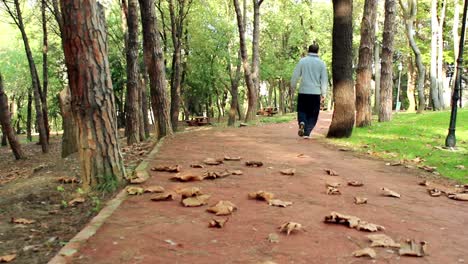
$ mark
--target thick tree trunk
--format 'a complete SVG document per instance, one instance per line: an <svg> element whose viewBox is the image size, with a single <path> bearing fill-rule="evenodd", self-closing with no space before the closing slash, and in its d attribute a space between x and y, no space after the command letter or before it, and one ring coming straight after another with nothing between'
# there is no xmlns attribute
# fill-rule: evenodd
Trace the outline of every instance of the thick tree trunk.
<svg viewBox="0 0 468 264"><path fill-rule="evenodd" d="M392 120L392 107L393 77L393 73L394 29L395 22L396 16L396 5L395 0L385 0L385 16L383 38L381 74L380 105L381 105L379 115L379 122L384 122Z"/></svg>
<svg viewBox="0 0 468 264"><path fill-rule="evenodd" d="M141 116L139 79L140 79L138 60L139 43L138 42L138 0L128 0L127 26L128 32L128 36L126 56L127 64L127 81L126 112L126 122L127 144L131 145L139 142L140 134L140 124Z"/></svg>
<svg viewBox="0 0 468 264"><path fill-rule="evenodd" d="M252 69L251 67L252 74L252 78L254 86L254 90L256 93L256 97L251 99L256 101L255 105L252 105L253 109L254 110L250 109L248 113L255 116L257 111L257 103L259 96L258 96L260 89L260 54L259 50L260 40L260 7L263 1L264 0L253 0L253 7L254 11L253 24L252 48Z"/></svg>
<svg viewBox="0 0 468 264"><path fill-rule="evenodd" d="M231 87L230 85L231 101L229 113L228 126L233 126L235 125L236 115L236 109L237 111L239 105L238 94L238 88L241 75L241 56L239 51L235 70L234 75L232 73L232 67L230 57L228 57L228 68ZM228 56L230 56L229 53Z"/></svg>
<svg viewBox="0 0 468 264"><path fill-rule="evenodd" d="M443 67L443 50L444 46L443 31L445 19L446 12L446 0L442 0L442 9L440 14L440 18L438 24L439 25L438 32L438 40L437 38L438 46L437 69L437 79L438 93L439 101L441 109L444 109L446 107L445 102L444 96L445 88L444 82L445 78L445 73Z"/></svg>
<svg viewBox="0 0 468 264"><path fill-rule="evenodd" d="M47 144L49 143L50 133L50 129L48 113L47 94L48 96L48 36L47 25L46 8L47 4L46 0L42 0L41 9L42 20L43 40L43 47L42 51L43 55L43 83L41 96L42 110L43 113L45 130L46 130Z"/></svg>
<svg viewBox="0 0 468 264"><path fill-rule="evenodd" d="M352 27L352 15L353 9L352 4L352 0L333 0L333 12L334 16L333 23L333 37L332 60L333 82L333 92L335 105L331 124L328 132L327 137L332 138L337 138L350 137L352 133L355 120L355 101L352 62L352 37L353 32Z"/></svg>
<svg viewBox="0 0 468 264"><path fill-rule="evenodd" d="M139 0L140 6L143 34L144 58L147 69L150 79L150 88L152 108L155 115L155 119L158 123L158 138L164 137L173 133L169 110L169 105L167 99L164 59L159 37L157 19L156 20L154 0Z"/></svg>
<svg viewBox="0 0 468 264"><path fill-rule="evenodd" d="M359 51L359 60L357 69L356 90L356 126L363 127L371 125L372 115L370 97L372 73L373 50L375 41L375 28L377 8L377 0L366 0L361 25L361 41Z"/></svg>
<svg viewBox="0 0 468 264"><path fill-rule="evenodd" d="M375 73L374 80L375 85L374 92L374 106L373 110L374 114L378 115L380 111L380 89L381 71L380 50L380 45L377 40L374 45L374 75Z"/></svg>
<svg viewBox="0 0 468 264"><path fill-rule="evenodd" d="M408 76L407 81L407 98L409 102L409 106L408 107L407 112L415 112L416 108L415 96L416 78L416 71L411 57L408 57L408 61L407 65L408 69L407 76Z"/></svg>
<svg viewBox="0 0 468 264"><path fill-rule="evenodd" d="M121 154L119 149L117 121L114 97L109 65L105 22L98 3L94 0L84 0L68 1L62 0L61 5L64 21L64 35L63 44L71 94L72 110L74 118L78 131L78 138L82 175L82 181L84 189L95 188L101 191L114 191L125 176L125 171Z"/></svg>
<svg viewBox="0 0 468 264"><path fill-rule="evenodd" d="M29 89L28 93L27 112L26 129L27 135L27 139L30 143L32 140L32 103L33 99L32 98L32 89Z"/></svg>
<svg viewBox="0 0 468 264"><path fill-rule="evenodd" d="M441 108L439 97L438 89L437 68L437 49L438 33L439 35L438 29L437 10L437 6L438 0L432 0L431 5L431 29L432 33L431 44L431 50L430 79L430 87L432 101L434 110L440 110Z"/></svg>
<svg viewBox="0 0 468 264"><path fill-rule="evenodd" d="M21 148L21 146L17 140L13 128L11 124L11 117L9 109L8 100L7 96L4 91L3 82L3 78L0 72L0 124L1 122L3 136L7 136L11 148L14 155L17 160L21 159L25 159L26 157L24 153Z"/></svg>
<svg viewBox="0 0 468 264"><path fill-rule="evenodd" d="M72 113L70 91L68 87L66 87L57 95L59 103L61 116L62 116L62 127L63 131L62 140L62 147L61 154L62 158L66 158L71 154L78 152L78 141L77 143L78 136L77 127L75 124Z"/></svg>

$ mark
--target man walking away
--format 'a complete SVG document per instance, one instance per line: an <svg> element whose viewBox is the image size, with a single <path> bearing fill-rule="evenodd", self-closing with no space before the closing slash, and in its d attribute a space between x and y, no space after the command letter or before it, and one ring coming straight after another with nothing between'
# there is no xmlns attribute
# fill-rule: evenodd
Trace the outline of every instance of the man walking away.
<svg viewBox="0 0 468 264"><path fill-rule="evenodd" d="M317 122L321 104L324 100L327 92L328 80L326 65L318 56L319 46L315 41L308 49L308 55L300 60L295 69L291 81L291 89L293 93L297 87L297 82L301 79L298 96L297 108L299 129L298 134L301 137L305 139L309 139L311 133Z"/></svg>

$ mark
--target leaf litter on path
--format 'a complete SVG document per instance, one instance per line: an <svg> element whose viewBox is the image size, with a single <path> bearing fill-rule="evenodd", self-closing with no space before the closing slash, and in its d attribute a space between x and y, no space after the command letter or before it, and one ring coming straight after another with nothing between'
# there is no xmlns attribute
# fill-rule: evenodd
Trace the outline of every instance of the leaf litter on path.
<svg viewBox="0 0 468 264"><path fill-rule="evenodd" d="M225 171L214 172L210 171L205 172L203 176L203 179L212 179L223 178L231 175L231 172L227 170L223 170Z"/></svg>
<svg viewBox="0 0 468 264"><path fill-rule="evenodd" d="M341 193L339 189L332 187L328 186L330 187L327 187L327 195L341 195Z"/></svg>
<svg viewBox="0 0 468 264"><path fill-rule="evenodd" d="M448 194L448 197L451 199L461 201L468 201L468 193L451 193L453 194Z"/></svg>
<svg viewBox="0 0 468 264"><path fill-rule="evenodd" d="M271 243L279 243L279 238L278 234L274 233L270 233L267 238L267 240Z"/></svg>
<svg viewBox="0 0 468 264"><path fill-rule="evenodd" d="M68 205L71 206L72 206L72 207L85 202L85 198L83 197L79 197L75 198L68 202Z"/></svg>
<svg viewBox="0 0 468 264"><path fill-rule="evenodd" d="M229 218L225 219L213 219L210 221L208 226L211 228L223 228L226 223L228 222Z"/></svg>
<svg viewBox="0 0 468 264"><path fill-rule="evenodd" d="M244 164L247 166L252 167L259 167L263 166L263 162L259 161L248 161Z"/></svg>
<svg viewBox="0 0 468 264"><path fill-rule="evenodd" d="M139 195L144 193L144 189L142 187L129 186L126 190L129 195Z"/></svg>
<svg viewBox="0 0 468 264"><path fill-rule="evenodd" d="M280 230L280 232L285 232L288 236L291 232L296 231L304 231L304 229L300 223L292 222L288 222L283 224L279 227L278 227Z"/></svg>
<svg viewBox="0 0 468 264"><path fill-rule="evenodd" d="M174 194L170 192L166 192L158 194L157 194L150 199L153 201L167 201L174 200Z"/></svg>
<svg viewBox="0 0 468 264"><path fill-rule="evenodd" d="M359 187L363 186L364 184L362 182L358 181L348 181L348 186Z"/></svg>
<svg viewBox="0 0 468 264"><path fill-rule="evenodd" d="M289 169L284 169L280 171L281 174L291 176L295 174L296 173L296 169L294 168L287 168Z"/></svg>
<svg viewBox="0 0 468 264"><path fill-rule="evenodd" d="M200 164L191 164L190 167L193 168L204 168L204 165Z"/></svg>
<svg viewBox="0 0 468 264"><path fill-rule="evenodd" d="M207 211L215 214L219 216L224 215L229 215L237 209L237 208L233 203L229 201L225 201L221 200L215 205L207 209Z"/></svg>
<svg viewBox="0 0 468 264"><path fill-rule="evenodd" d="M254 199L264 201L268 201L274 198L275 196L274 194L269 192L264 191L260 190L262 191L253 192L248 194L249 199Z"/></svg>
<svg viewBox="0 0 468 264"><path fill-rule="evenodd" d="M182 200L183 199L190 197L201 195L203 194L201 191L201 189L197 187L186 187L188 188L184 188L176 190L176 193L180 194L182 196Z"/></svg>
<svg viewBox="0 0 468 264"><path fill-rule="evenodd" d="M382 187L383 195L385 196L399 198L402 196L396 192L384 187L383 189Z"/></svg>
<svg viewBox="0 0 468 264"><path fill-rule="evenodd" d="M203 176L194 174L195 173L188 172L186 173L179 173L171 178L173 180L182 182L197 181L201 181L203 180Z"/></svg>
<svg viewBox="0 0 468 264"><path fill-rule="evenodd" d="M398 243L394 242L394 240L390 237L386 235L382 234L371 234L373 235L368 235L367 237L371 242L371 247L385 247L400 248L401 245Z"/></svg>
<svg viewBox="0 0 468 264"><path fill-rule="evenodd" d="M339 188L341 185L341 183L337 182L326 182L326 187L329 188L327 187L335 188Z"/></svg>
<svg viewBox="0 0 468 264"><path fill-rule="evenodd" d="M80 182L78 178L74 177L61 177L57 178L57 180L59 183L65 184L78 183Z"/></svg>
<svg viewBox="0 0 468 264"><path fill-rule="evenodd" d="M432 188L427 190L430 196L435 197L440 197L442 195L442 191L436 188Z"/></svg>
<svg viewBox="0 0 468 264"><path fill-rule="evenodd" d="M16 254L8 254L10 255L6 255L0 256L0 262L8 263L14 260L15 258L16 260Z"/></svg>
<svg viewBox="0 0 468 264"><path fill-rule="evenodd" d="M363 231L374 232L386 229L384 227L379 225L366 222L355 216L341 214L336 212L331 212L330 215L325 216L324 222L327 223L339 224L346 225L351 228L357 229L359 231Z"/></svg>
<svg viewBox="0 0 468 264"><path fill-rule="evenodd" d="M242 158L239 156L224 156L224 160L227 161L240 161Z"/></svg>
<svg viewBox="0 0 468 264"><path fill-rule="evenodd" d="M358 205L361 204L367 204L368 199L364 197L354 197L354 203Z"/></svg>
<svg viewBox="0 0 468 264"><path fill-rule="evenodd" d="M279 200L280 199L272 199L267 201L270 206L283 207L291 206L292 204L292 202Z"/></svg>
<svg viewBox="0 0 468 264"><path fill-rule="evenodd" d="M24 218L13 218L15 217L11 218L11 223L16 224L20 224L25 225L32 224L36 222L35 220L32 220Z"/></svg>
<svg viewBox="0 0 468 264"><path fill-rule="evenodd" d="M173 165L169 166L165 165L159 165L150 169L153 171L161 171L173 173L177 173L181 171L181 166L179 165Z"/></svg>
<svg viewBox="0 0 468 264"><path fill-rule="evenodd" d="M156 185L152 185L154 186L150 186L144 187L144 192L147 193L163 193L165 191L164 187Z"/></svg>
<svg viewBox="0 0 468 264"><path fill-rule="evenodd" d="M230 173L233 175L243 175L243 171L241 170L230 170Z"/></svg>
<svg viewBox="0 0 468 264"><path fill-rule="evenodd" d="M211 158L207 158L203 160L203 163L207 165L214 166L219 165L223 163L223 160L221 159Z"/></svg>
<svg viewBox="0 0 468 264"><path fill-rule="evenodd" d="M196 195L198 196L189 197L182 200L181 203L186 207L197 207L202 206L207 204L209 199L212 196L210 195Z"/></svg>
<svg viewBox="0 0 468 264"><path fill-rule="evenodd" d="M375 259L377 255L374 249L368 247L366 248L354 251L352 254L353 256L358 257L369 257L373 259Z"/></svg>
<svg viewBox="0 0 468 264"><path fill-rule="evenodd" d="M331 169L324 169L324 170L328 175L333 176L339 176L339 174L335 171Z"/></svg>
<svg viewBox="0 0 468 264"><path fill-rule="evenodd" d="M404 243L402 243L400 248L399 251L399 255L402 256L424 257L427 253L427 244L425 241L417 242L414 240L407 239Z"/></svg>

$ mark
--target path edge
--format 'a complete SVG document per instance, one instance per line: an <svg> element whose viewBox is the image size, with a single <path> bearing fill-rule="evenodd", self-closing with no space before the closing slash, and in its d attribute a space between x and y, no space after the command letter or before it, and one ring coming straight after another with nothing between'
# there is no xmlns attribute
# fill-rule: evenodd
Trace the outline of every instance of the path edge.
<svg viewBox="0 0 468 264"><path fill-rule="evenodd" d="M95 235L99 229L105 222L128 196L125 188L123 188L114 198L107 202L106 206L94 217L86 225L82 230L78 233L63 247L59 251L47 264L63 264L70 263L73 256L78 252L82 245L88 241L88 239ZM150 160L154 159L166 139L162 137L157 143L153 149L147 157L141 161L134 171L134 175L148 179L150 176L147 170Z"/></svg>

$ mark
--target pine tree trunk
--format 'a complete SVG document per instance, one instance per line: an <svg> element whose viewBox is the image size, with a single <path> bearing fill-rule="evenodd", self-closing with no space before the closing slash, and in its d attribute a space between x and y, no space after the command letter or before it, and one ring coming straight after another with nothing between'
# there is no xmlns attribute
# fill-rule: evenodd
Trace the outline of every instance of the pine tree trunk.
<svg viewBox="0 0 468 264"><path fill-rule="evenodd" d="M29 89L28 93L27 112L26 129L27 135L27 139L30 143L32 140L32 103L33 99L32 98L32 89Z"/></svg>
<svg viewBox="0 0 468 264"><path fill-rule="evenodd" d="M47 94L48 96L48 34L47 27L46 8L47 4L46 0L42 0L41 9L42 19L43 41L43 47L42 51L43 55L43 83L41 96L42 112L43 112L45 131L46 129L47 144L49 143L50 133L50 129L48 113Z"/></svg>
<svg viewBox="0 0 468 264"><path fill-rule="evenodd" d="M366 0L364 10L361 26L361 41L359 51L359 60L357 69L356 90L356 127L363 127L371 125L372 115L370 96L372 73L373 50L375 41L375 28L377 8L377 0Z"/></svg>
<svg viewBox="0 0 468 264"><path fill-rule="evenodd" d="M114 191L125 177L125 173L122 156L119 149L117 121L115 106L115 102L111 80L110 67L108 59L107 40L105 22L98 3L94 0L77 0L75 1L62 1L61 5L64 21L64 33L63 45L70 86L72 111L78 131L78 138L80 158L82 171L82 181L84 189L96 188L101 191Z"/></svg>
<svg viewBox="0 0 468 264"><path fill-rule="evenodd" d="M409 102L409 106L408 107L407 112L415 112L416 106L415 97L416 77L416 71L411 57L408 57L408 62L407 67L408 65L408 69L407 76L408 74L407 83L407 98Z"/></svg>
<svg viewBox="0 0 468 264"><path fill-rule="evenodd" d="M438 89L437 68L437 47L438 33L439 35L438 29L437 10L437 6L438 0L432 0L431 5L431 27L432 31L431 46L431 51L430 78L431 96L434 110L440 110L441 108L439 97Z"/></svg>
<svg viewBox="0 0 468 264"><path fill-rule="evenodd" d="M74 121L72 113L71 104L71 100L70 91L68 87L66 87L57 95L59 103L61 116L62 116L62 127L63 131L62 140L62 146L61 155L63 159L74 153L78 152L78 141L77 143L78 135L77 128Z"/></svg>
<svg viewBox="0 0 468 264"><path fill-rule="evenodd" d="M138 38L138 0L128 0L127 26L128 32L128 36L126 56L127 64L127 75L126 118L127 144L131 145L139 142L140 134L140 116L141 108L139 104L140 94L139 82L140 74L139 75L138 56L139 47Z"/></svg>
<svg viewBox="0 0 468 264"><path fill-rule="evenodd" d="M148 104L148 97L147 93L148 89L147 85L149 82L149 78L147 73L145 64L143 62L141 71L143 76L141 78L141 83L140 87L141 91L141 105L143 118L144 132L145 138L149 138L151 129L150 127L149 116L150 116Z"/></svg>
<svg viewBox="0 0 468 264"><path fill-rule="evenodd" d="M352 27L352 0L333 0L333 11L334 16L333 23L333 37L332 60L333 82L333 93L335 105L331 124L328 132L327 137L332 138L337 138L350 137L352 133L355 120L355 102L352 62L352 37L353 32Z"/></svg>
<svg viewBox="0 0 468 264"><path fill-rule="evenodd" d="M12 126L11 125L11 117L8 104L8 100L7 96L4 91L3 82L3 78L0 72L0 124L1 122L3 136L7 136L11 148L14 155L17 160L21 159L25 159L26 157L24 153L21 148L21 146L17 140Z"/></svg>
<svg viewBox="0 0 468 264"><path fill-rule="evenodd" d="M380 103L379 122L384 122L392 120L392 103L393 81L393 67L394 33L396 14L396 5L395 0L385 0L385 16L383 38L382 56L381 71L381 84Z"/></svg>
<svg viewBox="0 0 468 264"><path fill-rule="evenodd" d="M155 119L158 123L158 138L164 137L173 133L172 128L169 110L169 105L167 100L166 83L164 63L164 58L159 37L157 21L155 13L155 9L154 0L139 0L140 6L143 34L144 59L150 79L150 88L152 109L155 115Z"/></svg>

